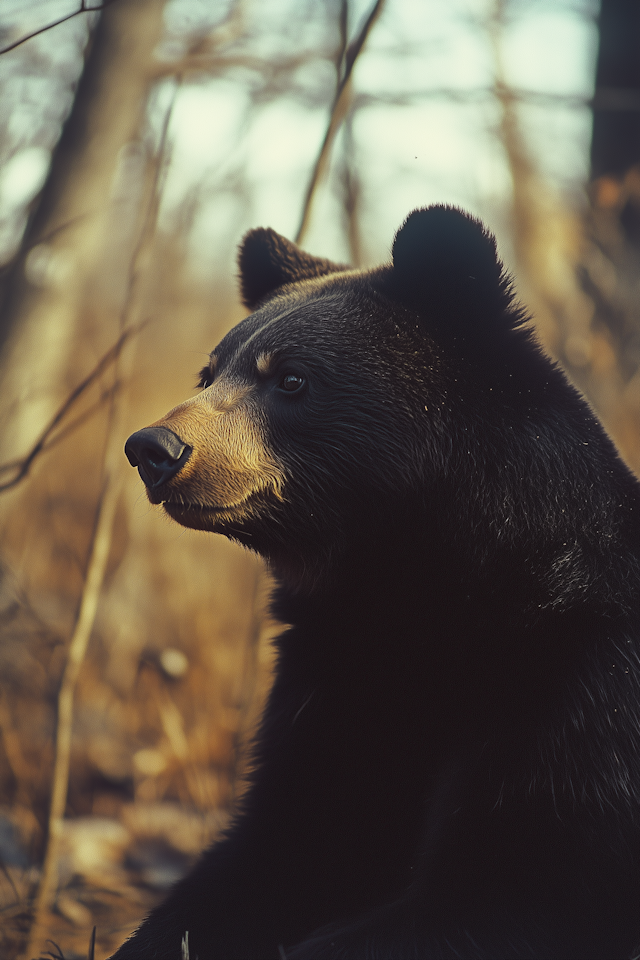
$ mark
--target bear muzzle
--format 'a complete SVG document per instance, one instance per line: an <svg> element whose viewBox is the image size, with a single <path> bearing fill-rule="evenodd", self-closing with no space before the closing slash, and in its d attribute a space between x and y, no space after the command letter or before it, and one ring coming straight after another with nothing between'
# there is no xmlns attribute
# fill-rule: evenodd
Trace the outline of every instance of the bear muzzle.
<svg viewBox="0 0 640 960"><path fill-rule="evenodd" d="M156 490L173 478L182 468L192 454L192 447L186 444L170 429L160 426L152 426L137 431L129 437L125 445L125 453L131 465L137 467L141 478L149 490Z"/></svg>

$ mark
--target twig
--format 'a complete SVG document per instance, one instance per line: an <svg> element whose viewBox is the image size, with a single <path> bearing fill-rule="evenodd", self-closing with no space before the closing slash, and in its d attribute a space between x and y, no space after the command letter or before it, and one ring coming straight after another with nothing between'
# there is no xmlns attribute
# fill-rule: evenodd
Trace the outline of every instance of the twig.
<svg viewBox="0 0 640 960"><path fill-rule="evenodd" d="M22 753L20 739L12 725L10 709L3 691L0 691L0 737L9 766L17 782L22 784L29 779L29 767Z"/></svg>
<svg viewBox="0 0 640 960"><path fill-rule="evenodd" d="M77 621L68 651L66 663L58 698L54 771L48 828L47 849L34 911L34 936L38 936L41 919L55 897L57 886L57 865L60 841L62 836L68 787L74 694L79 672L83 662L94 621L111 544L112 527L120 489L116 472L109 471L106 476Z"/></svg>
<svg viewBox="0 0 640 960"><path fill-rule="evenodd" d="M354 147L353 126L354 112L353 105L346 119L344 131L343 162L341 174L343 195L342 200L343 213L349 248L349 262L355 267L361 266L362 260L362 247L359 226L358 210L361 191L361 186L356 167L353 161Z"/></svg>
<svg viewBox="0 0 640 960"><path fill-rule="evenodd" d="M75 431L103 408L106 403L121 389L122 385L121 381L116 381L103 390L98 399L85 410L69 423L61 428L44 446L43 452L48 451Z"/></svg>
<svg viewBox="0 0 640 960"><path fill-rule="evenodd" d="M49 958L49 960L65 960L64 956L61 949L57 943L49 939L45 942L52 945L55 950L55 954L53 951L48 951L45 955L44 953L44 958Z"/></svg>
<svg viewBox="0 0 640 960"><path fill-rule="evenodd" d="M95 954L96 927L94 924L92 931L88 952L88 960L94 960Z"/></svg>
<svg viewBox="0 0 640 960"><path fill-rule="evenodd" d="M68 396L47 425L34 445L26 456L0 465L0 477L15 470L15 474L11 479L0 484L0 492L10 489L25 478L37 457L45 450L49 448L70 431L70 427L65 428L53 438L50 437L77 401L85 392L118 358L127 340L133 335L141 331L148 321L143 322L124 330L116 342L103 356L92 370ZM73 423L78 426L87 416L83 416Z"/></svg>
<svg viewBox="0 0 640 960"><path fill-rule="evenodd" d="M493 10L488 22L489 34L494 60L494 85L495 97L500 106L500 137L512 177L512 211L513 237L516 255L523 267L531 272L531 253L536 233L536 210L539 206L540 184L530 156L524 144L521 132L518 105L512 89L506 81L501 42L501 31L504 20L506 0L493 0Z"/></svg>
<svg viewBox="0 0 640 960"><path fill-rule="evenodd" d="M345 23L346 3L341 7L341 27L342 41L338 59L339 78L331 108L329 120L323 141L312 172L305 196L300 224L295 239L296 243L300 243L308 227L314 194L327 165L332 145L346 113L348 97L346 92L358 57L371 30L382 10L385 0L376 0L354 41L344 50L346 42L346 27Z"/></svg>
<svg viewBox="0 0 640 960"><path fill-rule="evenodd" d="M24 36L5 47L0 49L0 55L7 53L34 37L43 33L82 13L100 12L116 0L104 0L99 6L91 7L86 5L86 0L81 0L81 4L78 9Z"/></svg>
<svg viewBox="0 0 640 960"><path fill-rule="evenodd" d="M5 877L9 883L12 889L13 893L16 898L14 902L16 904L20 902L20 896L17 890L14 882L11 876L3 859L0 856L0 870ZM12 906L15 904L11 904L8 906Z"/></svg>

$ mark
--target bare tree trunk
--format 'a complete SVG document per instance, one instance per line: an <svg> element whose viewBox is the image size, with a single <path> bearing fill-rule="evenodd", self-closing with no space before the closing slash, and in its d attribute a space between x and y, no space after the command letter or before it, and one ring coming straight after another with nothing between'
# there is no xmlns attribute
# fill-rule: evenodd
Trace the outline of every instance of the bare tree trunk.
<svg viewBox="0 0 640 960"><path fill-rule="evenodd" d="M20 312L23 300L33 292L24 275L25 259L30 249L43 239L48 228L54 232L56 228L51 225L55 217L55 211L65 193L77 156L85 140L97 87L103 74L108 67L112 11L107 10L105 14L101 14L85 49L83 70L77 85L71 110L65 122L59 139L53 151L47 179L33 205L20 246L6 275L0 295L2 299L0 311L0 352L10 335L14 320Z"/></svg>
<svg viewBox="0 0 640 960"><path fill-rule="evenodd" d="M633 284L638 271L637 249L624 241L618 218L626 203L640 201L640 168L634 166L622 180L602 176L592 185L594 202L586 220L549 189L536 168L522 138L516 98L506 83L501 66L500 35L504 12L504 0L496 0L492 29L496 68L496 93L502 108L501 135L513 180L513 237L521 278L528 287L525 299L533 306L538 330L547 347L557 356L594 405L632 467L640 469L640 337L639 310ZM613 0L616 5L636 8L635 0Z"/></svg>
<svg viewBox="0 0 640 960"><path fill-rule="evenodd" d="M6 303L5 330L11 329L2 359L1 461L20 455L50 418L53 411L122 332L136 322L142 273L140 260L147 260L151 237L146 235L156 215L153 151L145 140L145 121L150 90L160 71L153 54L162 36L164 0L120 0L107 7L94 35L74 104L54 155L48 179L33 214L11 277L11 294ZM58 703L54 775L47 835L48 845L28 955L33 956L45 941L50 905L56 893L57 845L66 813L75 687L82 668L111 551L121 483L123 390L100 410L80 442L69 446L63 469L36 468L28 484L7 493L1 525L4 551L16 557L16 544L25 543L21 560L28 572L30 594L38 598L53 588L65 614L63 634L81 596ZM119 416L105 416L114 404ZM116 375L124 380L127 372L121 366ZM113 370L109 371L110 386L115 387ZM142 216L152 205L153 216ZM57 525L55 540L49 533Z"/></svg>
<svg viewBox="0 0 640 960"><path fill-rule="evenodd" d="M6 427L1 445L5 455L14 455L29 444L55 404L66 391L70 357L78 355L80 318L94 340L93 357L112 338L117 328L105 329L104 316L118 312L118 299L123 296L124 275L133 244L145 177L145 159L140 138L150 86L159 71L152 56L161 36L164 0L119 0L104 10L91 42L73 107L53 156L49 176L29 222L21 248L9 276L0 327L0 343L5 344L2 357L3 403L13 402L13 408L2 410ZM38 397L33 396L33 384L38 384Z"/></svg>
<svg viewBox="0 0 640 960"><path fill-rule="evenodd" d="M636 468L640 467L640 305L637 294L637 280L640 264L640 5L635 0L602 0L599 18L599 48L597 61L591 151L591 204L585 222L586 244L578 272L582 287L593 303L592 333L602 344L599 354L594 354L588 366L594 392L610 403L615 394L614 413L616 433ZM615 393L603 375L598 375L607 359L616 383Z"/></svg>
<svg viewBox="0 0 640 960"><path fill-rule="evenodd" d="M598 21L599 33L599 47L596 70L591 161L592 175L594 179L603 175L622 176L630 168L640 162L640 4L635 0L602 0Z"/></svg>

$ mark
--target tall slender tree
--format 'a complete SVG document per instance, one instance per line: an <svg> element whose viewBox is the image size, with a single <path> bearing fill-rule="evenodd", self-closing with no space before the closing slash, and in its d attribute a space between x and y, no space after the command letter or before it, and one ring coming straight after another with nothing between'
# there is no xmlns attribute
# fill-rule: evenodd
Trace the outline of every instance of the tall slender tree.
<svg viewBox="0 0 640 960"><path fill-rule="evenodd" d="M596 87L593 108L593 130L591 150L592 177L607 175L621 176L632 166L640 162L640 3L636 0L602 0L598 21L599 33L599 46L596 70Z"/></svg>

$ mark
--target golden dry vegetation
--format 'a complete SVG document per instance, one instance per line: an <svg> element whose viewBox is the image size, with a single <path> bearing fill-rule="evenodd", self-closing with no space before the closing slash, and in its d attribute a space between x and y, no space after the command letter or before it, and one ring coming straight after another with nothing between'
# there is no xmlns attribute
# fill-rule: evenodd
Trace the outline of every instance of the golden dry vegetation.
<svg viewBox="0 0 640 960"><path fill-rule="evenodd" d="M190 268L189 234L201 198L194 192L170 223L160 217L170 161L172 105L181 88L202 78L253 69L262 79L255 99L286 95L306 55L291 47L289 59L254 61L242 44L250 3L230 3L225 21L192 33L172 60L155 56L164 28L162 0L117 0L103 15L71 115L78 131L58 152L20 247L6 272L4 311L11 328L0 357L0 830L0 956L11 960L61 948L66 960L86 956L91 930L97 924L96 958L107 956L225 823L243 780L239 746L255 723L269 686L274 625L266 614L270 579L258 560L221 539L177 528L147 503L140 481L121 453L126 437L186 397L206 356L224 332L241 317L229 253L242 231L236 230L207 282ZM497 53L495 99L499 109L499 132L512 181L511 236L521 292L534 308L541 336L597 407L631 465L640 470L640 365L637 255L625 240L620 217L630 204L640 207L640 172L634 168L622 179L604 178L591 186L591 207L577 212L539 175L519 131L518 104L502 77ZM370 6L371 22L346 38L346 2L325 8L333 32L325 30L315 61L337 71L326 91L327 139L309 169L310 190L299 220L307 229L314 195L328 177L339 183L347 248L360 261L362 203L354 170L330 163L334 137L355 102L348 72L384 4ZM246 183L230 174L220 189L246 200ZM495 41L501 7L496 4L486 35Z"/></svg>

